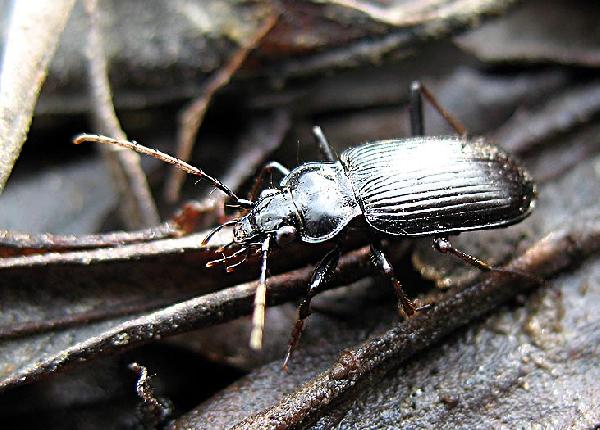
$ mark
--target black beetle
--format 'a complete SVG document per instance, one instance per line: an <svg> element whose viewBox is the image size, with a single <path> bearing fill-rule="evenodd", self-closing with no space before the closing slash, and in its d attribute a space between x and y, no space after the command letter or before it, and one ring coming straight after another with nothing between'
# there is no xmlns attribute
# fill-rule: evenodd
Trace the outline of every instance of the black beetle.
<svg viewBox="0 0 600 430"><path fill-rule="evenodd" d="M208 263L213 265L230 261L243 254L243 259L231 265L229 269L243 262L252 248L259 248L262 255L260 281L256 293L251 344L254 348L261 348L265 312L267 259L272 243L283 246L295 240L313 244L335 240L350 222L361 224L374 233L371 245L372 260L375 267L393 282L401 308L409 316L419 310L404 292L380 243L381 237L408 237L431 236L438 251L452 254L482 270L511 271L496 268L453 247L447 239L448 235L466 231L506 227L522 220L532 212L536 195L534 183L524 169L499 148L483 140L469 138L463 125L444 110L427 89L417 81L411 86L411 125L413 137L409 138L370 142L344 151L338 159L318 126L313 130L325 161L305 163L290 171L278 163L269 163L261 171L249 200L240 199L225 185L200 170L169 156L133 143L113 142L177 165L185 171L205 178L232 198L235 206L249 210L244 216L217 227L204 240L203 245L222 227L233 224L233 243L241 248L227 257ZM300 338L305 318L310 315L310 299L320 292L332 277L340 255L340 249L337 244L316 267L304 298L298 308L298 316L289 344L284 366L285 367ZM459 136L439 136L423 137L422 96L427 99L455 130ZM275 169L284 176L278 187L263 190L257 200L255 195L265 177Z"/></svg>

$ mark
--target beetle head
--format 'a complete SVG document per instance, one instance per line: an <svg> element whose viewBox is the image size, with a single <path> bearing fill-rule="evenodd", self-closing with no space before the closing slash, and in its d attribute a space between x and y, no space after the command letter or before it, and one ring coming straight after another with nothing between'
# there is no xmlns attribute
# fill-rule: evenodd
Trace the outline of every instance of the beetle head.
<svg viewBox="0 0 600 430"><path fill-rule="evenodd" d="M269 189L262 192L258 200L247 214L238 220L234 227L234 242L241 244L246 244L261 241L267 235L273 235L276 242L280 245L284 245L294 240L297 235L297 217L296 210L289 193L281 190L273 189Z"/></svg>

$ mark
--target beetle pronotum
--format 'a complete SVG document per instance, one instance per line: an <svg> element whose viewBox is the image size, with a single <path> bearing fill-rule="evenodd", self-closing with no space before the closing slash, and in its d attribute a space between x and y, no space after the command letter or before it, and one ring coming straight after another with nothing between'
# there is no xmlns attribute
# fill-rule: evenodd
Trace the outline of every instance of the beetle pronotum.
<svg viewBox="0 0 600 430"><path fill-rule="evenodd" d="M268 163L258 176L249 200L242 199L226 186L201 170L166 154L126 141L82 135L75 142L91 140L115 144L158 158L187 172L205 179L228 195L235 206L248 210L243 216L215 228L204 240L203 245L223 226L233 226L233 244L240 248L224 258L210 262L208 266L232 262L230 269L244 261L251 249L259 249L261 256L260 280L256 291L250 345L256 349L261 348L266 304L267 262L270 248L275 244L281 247L297 240L307 243L337 242L316 267L304 298L298 307L297 319L290 340L284 364L285 369L300 338L305 320L310 313L310 301L331 279L341 255L337 239L350 222L361 225L372 233L371 248L372 262L379 271L390 279L395 289L400 309L409 317L419 310L405 293L380 243L380 238L432 236L434 248L443 253L449 253L484 271L512 272L505 269L499 269L453 247L447 236L465 231L507 227L522 220L532 212L535 199L535 185L524 169L499 148L481 138L475 139L468 137L465 127L442 108L430 92L419 81L411 85L411 121L412 137L367 143L345 150L338 158L319 127L312 129L325 161L304 163L291 171L275 162ZM426 98L456 131L458 136L424 136L422 97ZM257 196L264 178L274 170L284 175L278 187L266 189Z"/></svg>

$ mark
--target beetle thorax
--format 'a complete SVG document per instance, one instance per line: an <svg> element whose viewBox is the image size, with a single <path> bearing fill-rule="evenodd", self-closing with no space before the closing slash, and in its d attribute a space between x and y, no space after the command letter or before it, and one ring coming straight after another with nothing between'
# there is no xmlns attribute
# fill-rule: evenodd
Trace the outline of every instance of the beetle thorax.
<svg viewBox="0 0 600 430"><path fill-rule="evenodd" d="M268 234L274 234L278 242L295 238L298 216L294 205L288 192L275 189L269 189L262 192L260 198L249 212L238 221L234 228L234 241L238 243L246 243L260 241Z"/></svg>

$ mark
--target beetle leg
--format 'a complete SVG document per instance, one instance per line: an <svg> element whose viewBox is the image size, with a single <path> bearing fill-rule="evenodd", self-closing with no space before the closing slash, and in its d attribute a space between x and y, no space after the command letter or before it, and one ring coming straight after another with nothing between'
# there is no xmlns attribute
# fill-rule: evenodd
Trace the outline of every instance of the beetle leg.
<svg viewBox="0 0 600 430"><path fill-rule="evenodd" d="M255 200L268 174L269 176L274 171L278 171L281 175L286 176L290 173L289 169L288 169L279 163L274 161L272 161L263 166L261 170L257 176L253 186L250 192L249 198L250 202Z"/></svg>
<svg viewBox="0 0 600 430"><path fill-rule="evenodd" d="M379 271L382 274L392 281L398 301L398 308L401 309L408 316L414 315L419 309L407 295L403 289L401 284L395 276L393 267L383 251L380 244L376 243L371 243L371 256L372 262Z"/></svg>
<svg viewBox="0 0 600 430"><path fill-rule="evenodd" d="M433 238L433 245L436 250L442 253L449 253L471 265L485 272L493 271L494 272L506 273L516 275L527 278L536 283L543 284L545 281L537 276L524 272L518 270L498 268L492 266L486 262L459 250L454 247L446 237Z"/></svg>
<svg viewBox="0 0 600 430"><path fill-rule="evenodd" d="M259 285L256 289L252 322L252 327L250 343L251 348L256 350L261 349L263 340L264 323L265 319L266 295L266 290L267 286L266 282L267 262L270 245L271 236L269 234L261 245L261 269Z"/></svg>
<svg viewBox="0 0 600 430"><path fill-rule="evenodd" d="M422 97L424 97L433 107L460 136L467 136L468 133L466 128L462 123L462 122L449 113L437 100L427 87L419 81L413 81L411 85L410 104L411 125L412 135L415 136L420 136L424 135L424 127L422 103Z"/></svg>
<svg viewBox="0 0 600 430"><path fill-rule="evenodd" d="M443 237L433 238L433 245L435 249L441 253L449 253L471 265L483 271L489 271L493 270L493 267L487 263L477 258L463 252L453 247L448 238Z"/></svg>
<svg viewBox="0 0 600 430"><path fill-rule="evenodd" d="M310 307L311 299L316 295L322 291L332 278L340 256L340 250L338 246L328 252L325 256L319 263L315 269L312 276L305 296L302 300L297 309L297 315L296 322L289 340L287 353L284 361L283 368L286 372L288 363L295 349L299 342L302 332L304 324L304 320L311 314Z"/></svg>
<svg viewBox="0 0 600 430"><path fill-rule="evenodd" d="M421 85L420 81L413 81L411 85L410 94L410 109L409 107L410 116L411 136L424 136L424 124L423 111L421 89L422 85Z"/></svg>
<svg viewBox="0 0 600 430"><path fill-rule="evenodd" d="M325 161L330 162L335 162L339 160L333 149L327 140L322 130L319 126L314 126L312 129L313 134L319 146L321 154Z"/></svg>

